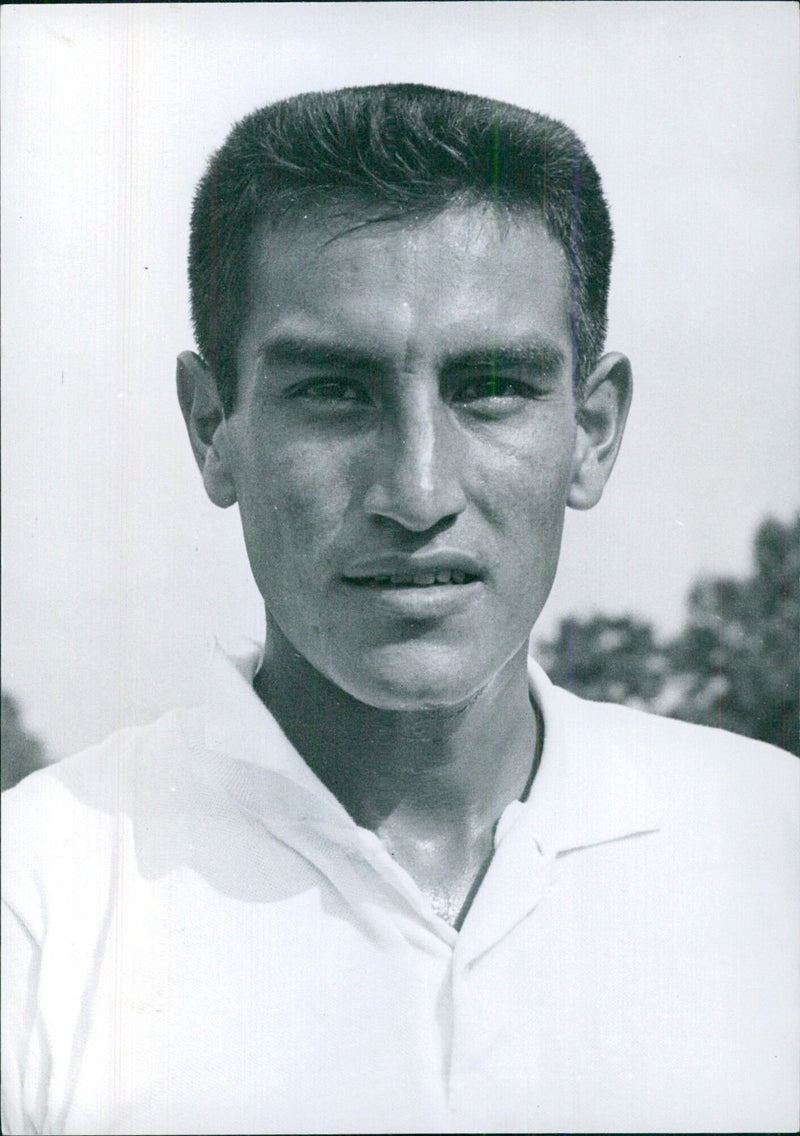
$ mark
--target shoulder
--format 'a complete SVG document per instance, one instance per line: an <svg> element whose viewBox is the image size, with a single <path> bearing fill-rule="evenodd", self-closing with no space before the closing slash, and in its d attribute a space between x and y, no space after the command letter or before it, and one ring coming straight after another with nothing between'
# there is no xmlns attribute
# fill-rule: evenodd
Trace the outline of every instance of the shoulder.
<svg viewBox="0 0 800 1136"><path fill-rule="evenodd" d="M610 703L597 703L583 700L555 686L550 690L572 746L588 747L601 760L603 754L612 755L634 765L669 812L698 820L698 813L721 821L726 815L746 829L757 828L764 834L779 828L797 843L800 832L800 759L774 746L726 731L667 718Z"/></svg>
<svg viewBox="0 0 800 1136"><path fill-rule="evenodd" d="M113 852L138 816L146 815L155 800L164 800L170 782L175 782L186 763L192 727L197 711L172 711L151 725L121 730L99 744L33 773L2 795L3 875L3 898L13 907L30 903L42 887L74 886L68 875L77 871L88 886L93 878L111 870ZM31 930L39 920L31 910Z"/></svg>
<svg viewBox="0 0 800 1136"><path fill-rule="evenodd" d="M135 774L143 763L168 763L184 754L187 748L187 735L197 711L174 710L149 725L124 729L116 732L100 743L54 763L29 775L3 795L4 823L11 825L26 819L36 820L57 804L59 811L71 804L78 808L102 808L119 802L121 790L128 775Z"/></svg>
<svg viewBox="0 0 800 1136"><path fill-rule="evenodd" d="M590 702L557 687L551 687L551 695L569 732L576 735L590 736L604 746L611 746L652 767L655 772L666 759L670 765L670 775L684 768L699 776L717 769L720 762L726 775L746 775L756 769L761 780L767 772L768 778L796 785L800 772L800 761L793 755L769 744L720 729L695 724L611 703Z"/></svg>

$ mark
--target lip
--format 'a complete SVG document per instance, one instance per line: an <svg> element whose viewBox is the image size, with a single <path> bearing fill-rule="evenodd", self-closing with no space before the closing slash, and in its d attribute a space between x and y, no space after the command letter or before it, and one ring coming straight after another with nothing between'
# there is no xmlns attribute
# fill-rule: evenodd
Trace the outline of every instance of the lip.
<svg viewBox="0 0 800 1136"><path fill-rule="evenodd" d="M424 590L467 587L483 578L484 572L475 558L458 550L444 548L412 554L389 553L361 559L349 564L343 573L344 582L350 585L382 590L420 591ZM448 576L456 579L441 579Z"/></svg>
<svg viewBox="0 0 800 1136"><path fill-rule="evenodd" d="M475 558L458 550L442 549L413 554L386 554L362 559L349 564L342 578L352 596L362 597L379 610L412 619L430 619L456 613L477 598L485 573ZM454 575L455 579L438 582L434 579L437 575ZM426 582L414 583L414 579Z"/></svg>

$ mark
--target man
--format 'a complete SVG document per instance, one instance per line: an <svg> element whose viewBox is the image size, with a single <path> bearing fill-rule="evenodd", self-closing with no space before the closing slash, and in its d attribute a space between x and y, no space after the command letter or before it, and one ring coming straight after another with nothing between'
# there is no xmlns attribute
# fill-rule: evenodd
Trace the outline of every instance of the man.
<svg viewBox="0 0 800 1136"><path fill-rule="evenodd" d="M560 123L490 100L414 86L384 86L293 98L248 116L212 160L195 198L189 268L198 351L178 358L178 396L208 497L221 508L238 503L250 565L266 606L267 644L236 659L216 658L208 703L130 732L27 780L9 797L6 944L6 1132L659 1131L795 1128L798 1110L797 765L789 755L732 736L579 700L554 688L528 656L528 639L555 576L565 507L586 509L598 502L620 446L632 386L627 359L603 352L612 235L598 176L581 143Z"/></svg>

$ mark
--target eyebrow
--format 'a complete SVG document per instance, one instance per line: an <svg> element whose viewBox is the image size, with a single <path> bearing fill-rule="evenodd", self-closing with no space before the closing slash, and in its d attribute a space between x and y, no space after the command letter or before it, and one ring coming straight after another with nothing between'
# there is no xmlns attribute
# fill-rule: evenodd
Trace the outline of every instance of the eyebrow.
<svg viewBox="0 0 800 1136"><path fill-rule="evenodd" d="M388 371L394 366L390 356L325 341L317 341L305 336L283 335L263 342L256 353L259 360L266 366L297 365L323 369L327 368L361 372ZM562 349L549 340L536 338L501 346L491 346L445 355L439 369L445 374L466 370L498 370L526 367L548 374L556 373L566 364L566 357Z"/></svg>
<svg viewBox="0 0 800 1136"><path fill-rule="evenodd" d="M275 366L286 365L301 365L320 368L337 368L362 371L374 371L376 367L385 368L390 364L387 358L361 350L342 345L325 342L316 342L311 338L287 335L265 341L258 349L257 356L263 364Z"/></svg>
<svg viewBox="0 0 800 1136"><path fill-rule="evenodd" d="M562 349L548 340L537 340L459 353L446 359L441 370L445 372L464 369L469 370L487 369L491 371L527 367L550 375L558 371L566 364L566 357Z"/></svg>

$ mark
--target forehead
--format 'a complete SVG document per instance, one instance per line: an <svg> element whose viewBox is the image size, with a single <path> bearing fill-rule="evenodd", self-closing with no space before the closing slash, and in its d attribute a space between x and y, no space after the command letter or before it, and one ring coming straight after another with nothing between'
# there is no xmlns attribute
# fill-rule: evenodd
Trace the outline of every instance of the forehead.
<svg viewBox="0 0 800 1136"><path fill-rule="evenodd" d="M256 228L250 245L249 296L243 340L275 331L329 335L361 345L408 351L410 343L426 349L470 346L543 334L569 347L571 339L568 266L563 249L534 214L517 218L498 214L490 207L450 208L430 218L370 222L357 215L332 211Z"/></svg>

